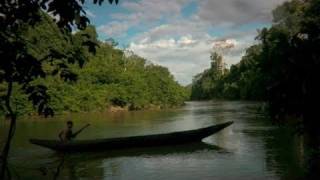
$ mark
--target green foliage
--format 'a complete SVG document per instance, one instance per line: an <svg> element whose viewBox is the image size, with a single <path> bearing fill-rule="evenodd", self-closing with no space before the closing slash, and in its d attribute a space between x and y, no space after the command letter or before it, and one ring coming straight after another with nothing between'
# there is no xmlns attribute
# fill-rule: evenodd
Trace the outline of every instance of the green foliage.
<svg viewBox="0 0 320 180"><path fill-rule="evenodd" d="M132 110L144 109L154 107L164 108L181 105L187 97L186 90L176 82L170 73L167 68L149 63L144 59L136 55L125 56L124 52L114 47L115 41L112 45L108 42L99 42L97 39L97 34L93 26L89 26L85 29L77 32L74 35L66 37L55 24L50 17L43 15L42 21L36 24L32 27L28 26L21 30L21 38L28 42L27 47L28 52L38 59L42 59L46 57L49 52L55 52L55 56L62 55L53 62L44 62L43 65L44 72L53 76L48 76L44 79L40 78L34 80L29 84L36 85L42 85L47 87L47 93L50 98L48 104L55 112L59 113L67 111L75 112L86 111L105 110L110 106L117 106L126 107ZM16 110L20 114L32 114L34 111L31 104L23 93L19 91L14 93L12 104L17 106ZM66 81L61 75L68 72L75 74L76 82ZM87 42L97 46L92 55ZM5 93L6 89L4 86L0 92Z"/></svg>
<svg viewBox="0 0 320 180"><path fill-rule="evenodd" d="M96 43L92 41L90 32L85 32L76 36L71 35L72 28L85 29L89 21L83 8L84 0L79 1L75 0L64 1L54 0L50 1L46 0L36 0L32 1L16 0L3 0L0 5L0 60L0 82L7 85L7 93L1 97L1 103L5 105L8 115L12 117L17 115L12 110L10 101L13 85L17 84L22 93L28 94L28 98L38 110L38 112L47 115L53 115L52 108L48 105L50 98L47 92L47 87L42 84L30 83L38 78L45 78L51 75L58 75L66 81L73 81L77 79L76 74L72 72L69 65L77 63L82 66L87 58L88 52L95 52ZM51 14L57 18L53 21L47 14ZM101 4L104 0L94 1L95 4ZM113 3L113 0L109 0L109 3ZM87 51L83 50L86 45ZM43 31L43 29L48 29L48 31ZM117 5L118 0L114 1Z"/></svg>
<svg viewBox="0 0 320 180"><path fill-rule="evenodd" d="M319 48L320 42L320 0L301 1L295 0L290 2L285 3L274 11L274 14L281 14L276 16L275 23L271 28L262 30L259 36L262 46L261 62L262 72L267 77L266 82L268 88L267 99L270 105L270 111L273 116L278 119L283 119L285 115L295 116L303 119L303 127L308 129L309 132L319 132L319 122L313 119L317 114L317 108L313 105L320 100L319 93L320 90L318 84L319 80L320 56Z"/></svg>
<svg viewBox="0 0 320 180"><path fill-rule="evenodd" d="M215 74L209 73L215 69L211 68L196 76L192 88L192 99L199 99L223 98L236 99L240 99L263 100L267 102L271 114L275 119L282 120L289 116L297 118L302 120L300 125L309 132L315 134L319 134L320 130L320 123L314 119L318 114L318 109L316 105L320 99L319 79L320 75L320 53L319 49L320 45L320 1L316 0L304 1L294 0L285 3L274 10L273 13L274 19L271 27L262 29L257 38L261 42L247 49L246 53L238 64L231 66L230 71L224 74L221 78L217 78Z"/></svg>
<svg viewBox="0 0 320 180"><path fill-rule="evenodd" d="M226 70L223 63L222 56L216 53L212 53L210 57L211 59L211 67L203 72L199 74L194 77L191 89L191 99L194 100L200 99L201 100L206 99L219 98L221 95L222 87L223 83L222 82L225 75L223 74L227 71Z"/></svg>
<svg viewBox="0 0 320 180"><path fill-rule="evenodd" d="M55 114L50 106L50 97L48 94L48 88L43 84L37 84L33 83L39 78L43 79L51 75L57 75L66 81L76 81L76 74L71 71L68 65L78 63L81 67L86 59L85 51L82 50L83 46L87 46L89 51L94 52L95 48L95 44L84 38L80 40L81 44L71 46L71 49L67 48L67 51L56 51L54 47L41 48L48 51L46 53L40 52L43 58L39 58L37 53L31 51L38 48L33 46L38 43L37 38L31 39L23 37L27 30L37 25L46 18L44 14L48 13L56 17L54 25L58 26L66 39L73 38L71 34L72 26L81 29L85 29L89 21L83 8L84 0L70 0L66 1L56 0L1 0L0 6L0 84L7 86L5 91L0 98L1 108L11 120L6 141L0 157L0 179L11 178L7 165L7 161L12 138L14 137L18 112L14 110L12 102L15 101L14 93L23 94L27 96L27 100L31 102L38 111L38 113L46 116ZM21 108L21 102L25 99L22 94L21 101L18 97L17 102ZM104 0L94 0L95 5L97 3L101 4ZM111 3L115 0L108 0ZM118 4L118 0L114 1Z"/></svg>

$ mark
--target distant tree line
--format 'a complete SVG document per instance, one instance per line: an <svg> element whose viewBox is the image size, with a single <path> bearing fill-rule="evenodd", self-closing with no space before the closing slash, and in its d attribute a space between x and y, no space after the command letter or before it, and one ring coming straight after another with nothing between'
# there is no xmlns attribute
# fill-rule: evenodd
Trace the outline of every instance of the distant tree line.
<svg viewBox="0 0 320 180"><path fill-rule="evenodd" d="M228 99L235 100L239 99L248 100L263 100L265 97L265 89L261 88L263 84L263 78L261 74L258 70L257 57L261 51L261 45L254 45L246 50L246 54L238 64L232 65L229 69L224 67L223 69L217 67L216 65L223 57L219 54L215 52L211 56L211 67L203 72L195 76L192 83L191 90L191 99L194 100L221 99Z"/></svg>

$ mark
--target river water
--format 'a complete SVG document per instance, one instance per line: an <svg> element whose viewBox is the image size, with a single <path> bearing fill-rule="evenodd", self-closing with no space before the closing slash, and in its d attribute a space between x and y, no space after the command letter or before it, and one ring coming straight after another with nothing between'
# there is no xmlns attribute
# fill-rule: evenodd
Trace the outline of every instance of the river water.
<svg viewBox="0 0 320 180"><path fill-rule="evenodd" d="M12 176L22 179L134 179L138 180L183 179L207 180L212 179L245 179L299 179L303 173L304 168L303 161L304 153L301 138L293 136L290 130L273 125L270 120L255 110L260 104L255 102L231 101L209 101L205 102L187 102L185 106L178 109L161 111L148 111L105 113L81 113L57 116L47 119L36 118L19 120L10 156L10 167ZM65 125L65 121L71 119L75 122L75 130L89 122L91 126L80 134L78 139L90 139L137 135L161 133L194 129L228 121L234 121L234 124L220 132L203 140L203 142L176 146L135 149L89 153L81 153L69 155L63 155L44 148L29 144L28 139L33 137L48 139L57 138L57 134ZM0 141L3 141L8 124L2 120L0 124Z"/></svg>

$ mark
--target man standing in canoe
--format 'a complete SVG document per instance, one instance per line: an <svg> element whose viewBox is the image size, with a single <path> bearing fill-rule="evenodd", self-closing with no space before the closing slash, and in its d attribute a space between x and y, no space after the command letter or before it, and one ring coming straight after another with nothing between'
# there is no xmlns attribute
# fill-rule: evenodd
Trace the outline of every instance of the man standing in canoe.
<svg viewBox="0 0 320 180"><path fill-rule="evenodd" d="M59 138L61 142L68 142L72 140L73 139L86 128L91 125L89 124L88 124L81 128L81 129L74 133L72 131L73 126L73 122L70 120L68 121L67 122L67 128L63 130L59 133Z"/></svg>

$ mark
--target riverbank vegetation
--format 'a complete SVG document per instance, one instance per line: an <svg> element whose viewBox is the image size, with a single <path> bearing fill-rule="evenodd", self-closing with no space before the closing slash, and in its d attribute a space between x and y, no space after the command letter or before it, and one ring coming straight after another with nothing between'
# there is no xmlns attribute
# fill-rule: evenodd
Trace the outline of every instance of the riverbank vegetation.
<svg viewBox="0 0 320 180"><path fill-rule="evenodd" d="M245 53L240 62L223 71L216 68L217 58L212 58L211 68L193 78L191 98L197 100L218 98L231 99L258 100L266 101L269 106L269 111L274 119L281 120L288 116L302 120L298 127L319 135L319 122L312 118L317 116L317 108L313 105L320 99L319 94L320 90L318 84L319 81L320 55L318 48L320 44L320 1L316 0L304 1L295 0L286 2L273 11L273 23L271 27L261 29L257 37L258 43L248 48Z"/></svg>
<svg viewBox="0 0 320 180"><path fill-rule="evenodd" d="M70 61L79 61L81 65L67 64L56 64L59 66L67 66L74 75L70 77L78 80L74 82L66 81L59 76L65 71L55 72L51 67L47 67L46 71L50 72L53 76L35 79L32 83L46 86L48 89L48 95L50 99L48 103L55 113L68 112L74 112L104 110L113 106L117 106L130 110L135 110L153 108L164 108L182 105L187 96L185 89L174 80L167 68L153 64L147 60L138 56L131 52L117 49L111 41L98 41L97 34L94 26L89 26L85 29L74 33L67 41L58 27L48 15L42 14L41 18L42 20L33 26L25 26L20 32L19 37L29 42L26 47L29 53L39 59L44 58L48 51L54 51L55 55L63 57L67 51L74 51L70 55ZM28 95L21 92L21 85L15 84L12 98L14 109L18 114L23 115L35 113L32 103L28 99ZM90 53L88 48L82 46L84 39L89 39L90 43L97 44L94 54ZM1 83L1 93L5 95L6 89L6 83ZM5 113L5 108L2 108L2 114Z"/></svg>
<svg viewBox="0 0 320 180"><path fill-rule="evenodd" d="M247 49L245 54L242 59L238 64L232 65L229 69L225 68L221 70L217 69L217 59L223 59L223 57L217 53L213 53L215 58L211 58L211 67L203 72L195 76L193 80L191 91L191 99L196 100L216 99L247 100L264 100L265 96L265 91L264 76L262 76L261 71L259 59L260 54L262 50L260 45L254 45Z"/></svg>

